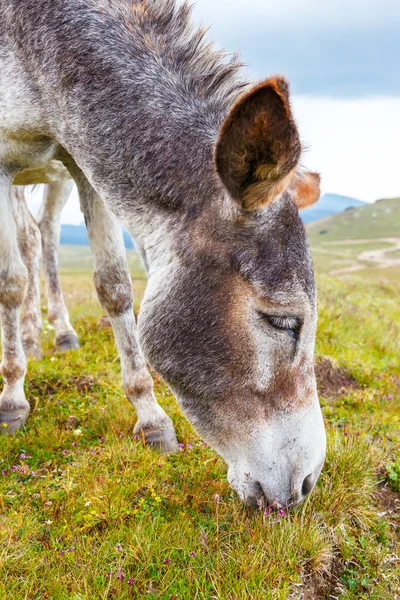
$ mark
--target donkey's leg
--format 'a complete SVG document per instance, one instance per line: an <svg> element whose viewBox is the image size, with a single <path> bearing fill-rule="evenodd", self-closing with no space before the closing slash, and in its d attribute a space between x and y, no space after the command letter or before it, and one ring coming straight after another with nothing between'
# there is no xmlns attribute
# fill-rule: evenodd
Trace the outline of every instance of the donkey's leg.
<svg viewBox="0 0 400 600"><path fill-rule="evenodd" d="M28 271L28 286L22 310L21 329L22 343L26 356L37 359L41 358L42 354L40 343L40 335L43 327L40 306L40 283L39 279L41 248L41 238L39 229L26 204L24 192L24 188L19 186L14 186L13 189L15 211L14 215L17 227L18 244L22 259Z"/></svg>
<svg viewBox="0 0 400 600"><path fill-rule="evenodd" d="M24 379L26 371L26 361L21 341L20 328L20 310L24 300L28 279L27 270L22 260L18 246L16 225L13 214L12 177L0 170L0 316L2 331L2 361L0 367L0 372L3 377L4 388L0 396L0 426L2 430L13 432L25 422L30 408L24 394Z"/></svg>
<svg viewBox="0 0 400 600"><path fill-rule="evenodd" d="M117 220L87 182L80 186L82 209L85 215L89 238L93 255L95 275L94 280L100 303L108 315L113 328L120 357L125 391L128 398L134 405L137 411L138 419L134 432L141 435L147 444L158 449L162 452L170 452L177 449L177 441L172 421L158 404L155 398L153 381L147 369L144 357L139 344L133 308L133 293L121 228Z"/></svg>
<svg viewBox="0 0 400 600"><path fill-rule="evenodd" d="M79 348L78 336L70 323L68 311L63 298L58 270L58 252L61 228L60 223L61 213L70 195L73 183L71 179L61 178L59 182L48 184L45 194L38 221L42 237L43 262L48 298L48 319L54 325L56 336L55 343L57 350L66 351Z"/></svg>

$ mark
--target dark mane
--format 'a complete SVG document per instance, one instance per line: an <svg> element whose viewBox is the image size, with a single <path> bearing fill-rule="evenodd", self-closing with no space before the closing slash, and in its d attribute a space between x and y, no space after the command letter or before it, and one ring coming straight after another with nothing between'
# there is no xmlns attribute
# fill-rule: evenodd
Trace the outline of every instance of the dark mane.
<svg viewBox="0 0 400 600"><path fill-rule="evenodd" d="M213 99L221 110L228 110L247 85L238 75L238 71L244 65L238 59L238 55L216 49L214 44L205 40L208 29L195 27L191 20L192 6L185 1L181 6L177 6L175 0L105 0L108 10L117 14L128 34L139 40L139 46L150 49L153 56L168 64L180 78L184 79L189 89L199 98Z"/></svg>

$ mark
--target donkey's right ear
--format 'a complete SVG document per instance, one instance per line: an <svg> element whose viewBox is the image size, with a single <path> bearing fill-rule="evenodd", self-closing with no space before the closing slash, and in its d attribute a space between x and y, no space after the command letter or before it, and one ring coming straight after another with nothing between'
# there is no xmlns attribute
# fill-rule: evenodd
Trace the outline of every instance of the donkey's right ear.
<svg viewBox="0 0 400 600"><path fill-rule="evenodd" d="M270 203L282 193L290 184L300 158L301 146L297 129L290 109L288 85L283 77L273 77L243 95L232 108L222 125L215 149L215 165L221 180L233 199L246 209L253 210Z"/></svg>

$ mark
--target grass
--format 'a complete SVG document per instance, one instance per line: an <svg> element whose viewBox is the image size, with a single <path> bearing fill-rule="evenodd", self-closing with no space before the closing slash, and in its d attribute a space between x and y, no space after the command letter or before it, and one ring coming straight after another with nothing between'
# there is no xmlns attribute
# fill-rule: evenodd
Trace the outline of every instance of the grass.
<svg viewBox="0 0 400 600"><path fill-rule="evenodd" d="M121 391L119 363L111 332L96 327L101 314L87 270L73 270L69 264L63 274L63 285L82 349L64 356L53 351L53 331L46 321L43 344L46 356L39 362L30 362L25 390L33 406L28 428L14 437L0 436L1 469L7 473L0 475L0 598L40 600L124 599L152 597L163 599L274 600L323 598L392 600L400 597L400 559L397 551L399 519L394 510L400 481L400 318L398 309L399 285L394 283L368 283L348 278L342 281L318 276L320 315L316 354L329 357L355 377L357 385L334 399L321 398L328 435L328 459L316 490L300 510L283 518L245 509L229 487L223 462L201 442L183 416L166 385L154 374L157 398L173 419L183 449L177 456L161 457L133 439L134 412ZM144 290L143 274L133 259L137 305Z"/></svg>
<svg viewBox="0 0 400 600"><path fill-rule="evenodd" d="M343 212L328 218L311 223L307 227L309 237L312 244L317 245L322 242L351 239L368 239L388 237L398 237L400 229L400 198L382 199L376 203Z"/></svg>

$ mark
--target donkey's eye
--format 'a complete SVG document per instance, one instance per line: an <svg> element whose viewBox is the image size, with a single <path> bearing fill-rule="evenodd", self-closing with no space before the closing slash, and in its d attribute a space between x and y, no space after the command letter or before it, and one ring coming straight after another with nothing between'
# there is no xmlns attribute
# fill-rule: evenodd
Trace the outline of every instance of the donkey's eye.
<svg viewBox="0 0 400 600"><path fill-rule="evenodd" d="M302 325L301 321L298 317L288 316L275 316L267 315L263 314L261 318L266 321L272 327L277 330L286 332L292 337L296 339L299 337L300 330Z"/></svg>

